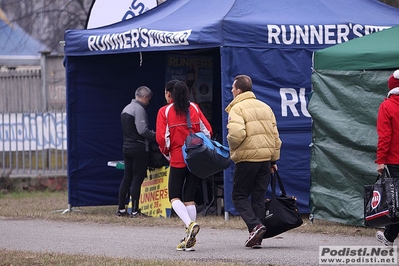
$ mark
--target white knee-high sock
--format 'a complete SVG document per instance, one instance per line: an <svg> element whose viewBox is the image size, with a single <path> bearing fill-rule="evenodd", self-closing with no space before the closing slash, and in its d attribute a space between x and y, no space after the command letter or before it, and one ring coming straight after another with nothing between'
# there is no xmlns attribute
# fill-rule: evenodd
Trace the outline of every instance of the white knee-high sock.
<svg viewBox="0 0 399 266"><path fill-rule="evenodd" d="M190 205L186 206L188 214L192 221L196 221L197 212L196 207L195 205Z"/></svg>
<svg viewBox="0 0 399 266"><path fill-rule="evenodd" d="M191 220L190 216L186 207L183 203L183 202L179 200L176 200L172 202L172 207L181 220L185 223L185 224L187 228L191 221Z"/></svg>

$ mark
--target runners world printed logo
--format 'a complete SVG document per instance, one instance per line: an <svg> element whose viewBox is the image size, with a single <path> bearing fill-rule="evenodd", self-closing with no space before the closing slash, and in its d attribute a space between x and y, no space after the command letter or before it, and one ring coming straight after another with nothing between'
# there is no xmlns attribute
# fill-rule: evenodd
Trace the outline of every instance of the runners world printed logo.
<svg viewBox="0 0 399 266"><path fill-rule="evenodd" d="M381 199L381 195L380 195L379 191L373 191L373 195L372 199L371 204L372 209L375 209L379 204Z"/></svg>

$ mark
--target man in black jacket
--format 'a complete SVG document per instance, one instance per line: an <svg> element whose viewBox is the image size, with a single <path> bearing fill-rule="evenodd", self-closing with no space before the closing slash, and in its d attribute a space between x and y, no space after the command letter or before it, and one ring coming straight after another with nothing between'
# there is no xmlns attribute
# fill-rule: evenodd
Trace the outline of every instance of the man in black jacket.
<svg viewBox="0 0 399 266"><path fill-rule="evenodd" d="M118 205L119 205L116 215L117 217L127 216L127 212L125 206L129 188L132 201L132 213L130 214L130 218L142 217L146 216L140 212L139 206L139 202L141 186L146 174L149 158L149 143L155 140L155 132L148 129L148 117L145 109L149 102L153 94L151 90L145 86L141 86L136 90L134 99L123 110L121 114L121 120L123 136L124 176L119 189Z"/></svg>

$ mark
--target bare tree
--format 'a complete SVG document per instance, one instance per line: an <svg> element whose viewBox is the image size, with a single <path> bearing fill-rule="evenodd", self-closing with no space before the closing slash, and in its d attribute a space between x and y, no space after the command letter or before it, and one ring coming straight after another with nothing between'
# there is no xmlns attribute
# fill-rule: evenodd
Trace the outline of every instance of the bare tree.
<svg viewBox="0 0 399 266"><path fill-rule="evenodd" d="M68 29L83 29L85 25L90 7L93 0L7 0L0 0L0 8L7 14L8 18L11 22L15 22L20 26L28 33L48 46L51 51L63 52L63 47L59 44L64 38L64 32Z"/></svg>
<svg viewBox="0 0 399 266"><path fill-rule="evenodd" d="M399 8L399 0L378 0L381 2L394 7Z"/></svg>

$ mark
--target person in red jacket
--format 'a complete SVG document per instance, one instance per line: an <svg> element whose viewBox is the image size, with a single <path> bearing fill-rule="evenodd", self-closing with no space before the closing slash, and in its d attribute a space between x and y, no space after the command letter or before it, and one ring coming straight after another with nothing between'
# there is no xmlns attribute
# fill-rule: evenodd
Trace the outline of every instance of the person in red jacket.
<svg viewBox="0 0 399 266"><path fill-rule="evenodd" d="M169 200L174 211L184 223L186 227L186 232L185 236L177 246L177 250L182 251L192 251L196 241L195 236L199 233L200 227L196 222L196 218L197 212L194 198L199 178L190 172L185 164L182 151L182 147L186 138L189 134L189 129L187 123L187 115L189 112L193 132L203 132L206 136L210 138L212 134L212 128L197 104L189 101L189 91L187 86L183 81L173 80L166 83L165 97L168 102L166 106L161 107L158 112L156 122L156 140L162 153L170 158L170 169L168 185Z"/></svg>
<svg viewBox="0 0 399 266"><path fill-rule="evenodd" d="M386 165L392 178L399 178L399 70L397 70L388 78L388 85L389 91L387 97L380 105L378 113L377 122L378 143L377 146L377 157L376 161L377 165L377 173L382 174ZM397 237L399 232L399 224L393 224L385 227L385 232L377 231L376 236L377 240L387 246L392 246L394 241Z"/></svg>

